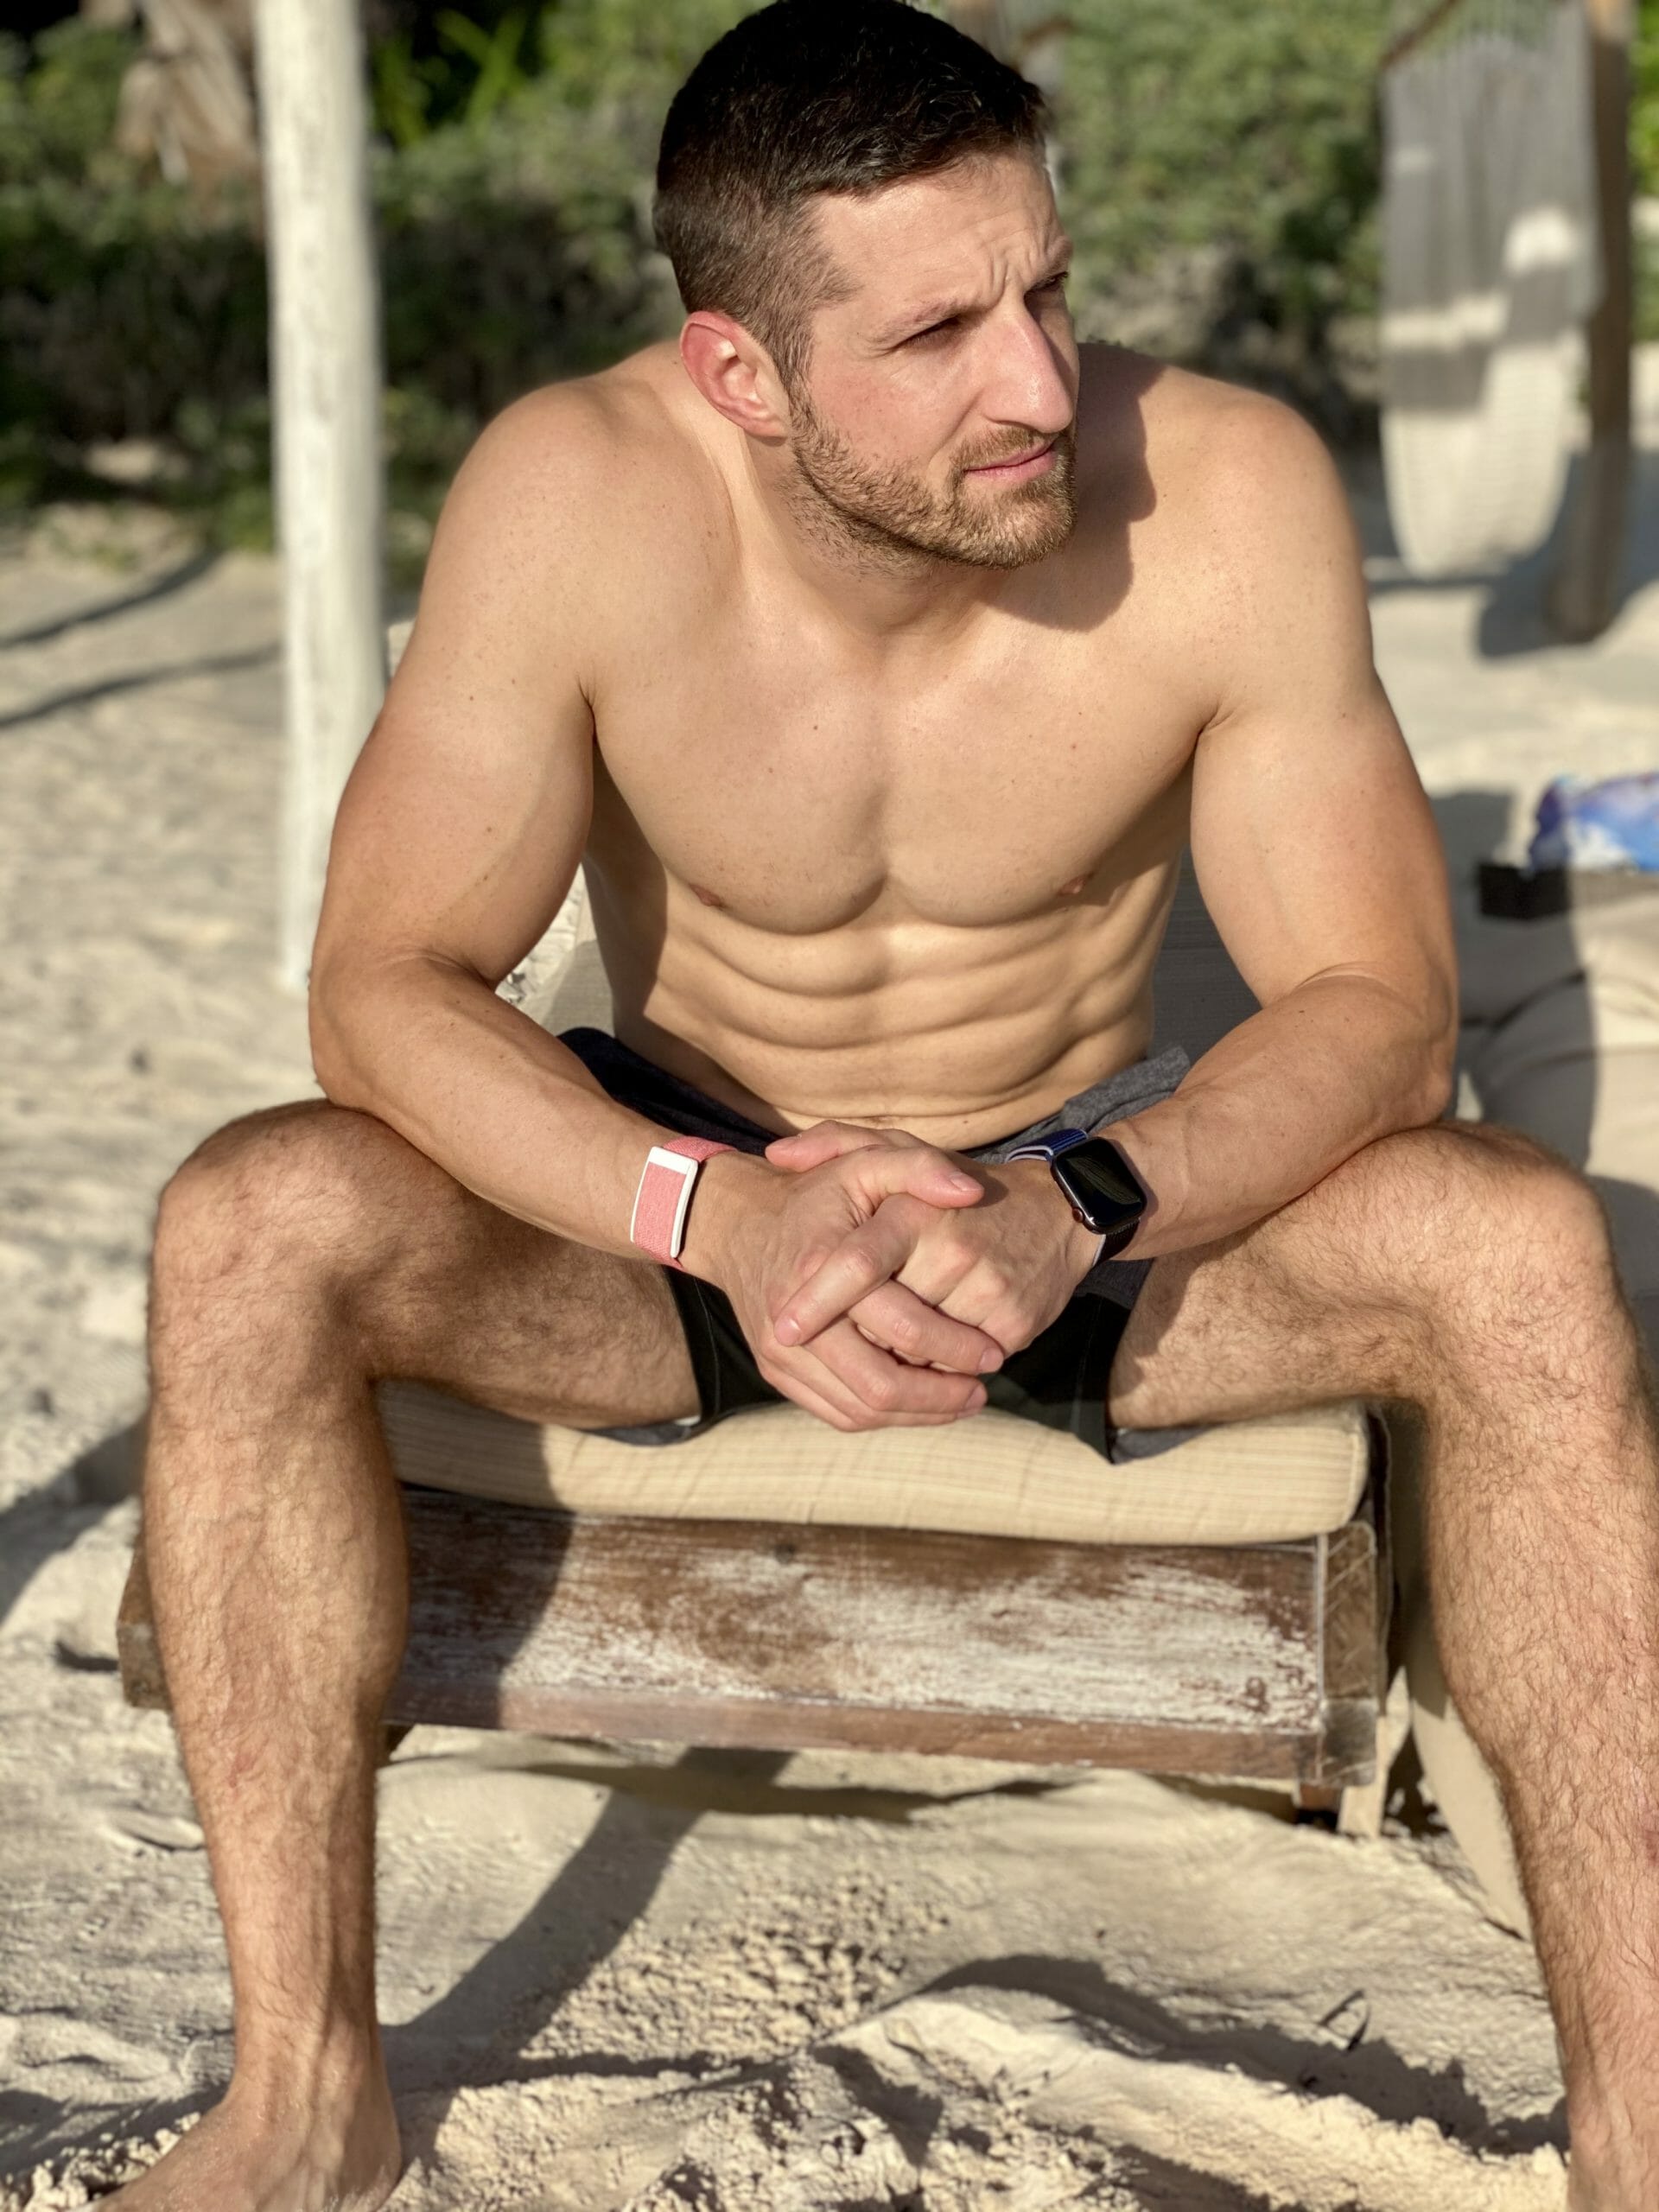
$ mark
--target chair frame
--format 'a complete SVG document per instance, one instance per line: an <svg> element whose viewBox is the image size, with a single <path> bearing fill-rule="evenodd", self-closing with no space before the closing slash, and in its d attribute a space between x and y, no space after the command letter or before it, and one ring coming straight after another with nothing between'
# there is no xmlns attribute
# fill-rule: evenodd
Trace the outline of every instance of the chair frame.
<svg viewBox="0 0 1659 2212"><path fill-rule="evenodd" d="M1307 1803L1334 1809L1339 1793L1374 1783L1392 1587L1386 1531L1384 1430L1374 1417L1371 1476L1355 1517L1331 1535L1239 1546L1101 1545L906 1530L565 1514L411 1487L404 1490L413 1590L408 1651L385 1718L594 1738L793 1750L819 1748L945 1753L1030 1764L1103 1766L1290 1784ZM141 1538L120 1611L117 1643L128 1700L146 1708L168 1705Z"/></svg>

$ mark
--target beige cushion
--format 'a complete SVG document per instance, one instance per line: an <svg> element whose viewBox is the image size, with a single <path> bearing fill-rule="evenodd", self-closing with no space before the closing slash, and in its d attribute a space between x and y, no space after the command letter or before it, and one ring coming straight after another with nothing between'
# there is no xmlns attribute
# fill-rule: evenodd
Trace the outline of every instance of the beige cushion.
<svg viewBox="0 0 1659 2212"><path fill-rule="evenodd" d="M1080 1440L992 1409L944 1430L889 1429L851 1437L788 1405L734 1414L702 1435L661 1446L639 1446L491 1414L410 1383L383 1385L380 1400L396 1465L404 1480L480 1497L580 1512L681 1518L913 1528L1073 1541L1212 1544L1287 1540L1330 1532L1351 1517L1366 1479L1369 1446L1363 1408L1353 1404L1215 1428L1150 1459L1112 1466Z"/></svg>

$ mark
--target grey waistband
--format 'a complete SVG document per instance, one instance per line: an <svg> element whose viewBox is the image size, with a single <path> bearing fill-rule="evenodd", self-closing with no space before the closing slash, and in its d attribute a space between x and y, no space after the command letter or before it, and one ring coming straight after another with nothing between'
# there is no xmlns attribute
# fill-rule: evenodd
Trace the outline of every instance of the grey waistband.
<svg viewBox="0 0 1659 2212"><path fill-rule="evenodd" d="M1107 1122L1125 1119L1171 1096L1191 1067L1190 1056L1179 1045L1138 1062L1066 1100L1060 1108L1027 1129L1007 1136L989 1146L966 1147L972 1156L996 1163L1019 1145L1065 1127L1092 1129Z"/></svg>

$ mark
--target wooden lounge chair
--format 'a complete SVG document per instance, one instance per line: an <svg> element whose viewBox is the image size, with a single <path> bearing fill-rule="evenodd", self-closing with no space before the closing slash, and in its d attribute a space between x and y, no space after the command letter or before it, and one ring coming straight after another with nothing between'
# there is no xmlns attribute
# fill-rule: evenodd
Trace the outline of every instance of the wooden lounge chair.
<svg viewBox="0 0 1659 2212"><path fill-rule="evenodd" d="M1376 1827L1375 1764L1391 1587L1384 1516L1382 1429L1361 1405L1217 1427L1152 1459L1110 1468L1078 1441L989 1411L957 1427L843 1437L791 1406L749 1412L686 1444L654 1451L508 1419L401 1383L381 1393L388 1433L407 1497L414 1587L410 1648L386 1718L698 1745L904 1749L1278 1782L1323 1808L1344 1800L1344 1826ZM1187 879L1158 969L1159 1038L1198 1052L1253 1007ZM577 897L516 989L551 1028L609 1021L608 995ZM125 1692L139 1706L166 1703L140 1545L121 1611L118 1641Z"/></svg>

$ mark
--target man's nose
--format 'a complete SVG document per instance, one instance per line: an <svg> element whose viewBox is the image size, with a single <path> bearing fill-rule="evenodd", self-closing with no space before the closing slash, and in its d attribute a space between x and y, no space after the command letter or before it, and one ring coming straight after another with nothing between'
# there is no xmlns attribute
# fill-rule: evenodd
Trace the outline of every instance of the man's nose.
<svg viewBox="0 0 1659 2212"><path fill-rule="evenodd" d="M1066 362L1042 326L1023 304L995 330L995 354L988 385L982 400L982 410L990 419L1020 424L1041 436L1053 436L1069 427L1074 413L1074 397Z"/></svg>

